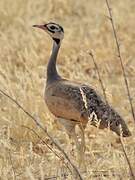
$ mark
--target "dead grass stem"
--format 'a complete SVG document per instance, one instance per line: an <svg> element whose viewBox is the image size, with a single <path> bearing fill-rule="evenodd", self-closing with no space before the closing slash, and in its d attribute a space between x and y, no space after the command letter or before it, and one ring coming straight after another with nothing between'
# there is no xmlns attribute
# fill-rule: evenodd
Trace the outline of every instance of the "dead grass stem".
<svg viewBox="0 0 135 180"><path fill-rule="evenodd" d="M40 120L38 120L33 116L25 109L18 103L20 102L18 102L9 95L2 90L0 88L0 93L4 95L4 96L8 98L13 102L11 103L15 103L18 107L19 108L28 116L33 120L36 124L49 138L58 149L64 156L65 158L69 163L80 180L82 180L81 174L79 172L76 166L72 163L70 159L66 153L56 141L51 136L47 131L47 129L43 127L39 121ZM55 152L53 151L52 151L53 153ZM56 156L56 153L55 154Z"/></svg>
<svg viewBox="0 0 135 180"><path fill-rule="evenodd" d="M111 8L108 0L106 0L106 3L109 14L109 19L111 23L114 36L116 44L118 54L118 58L119 58L123 74L125 85L127 90L127 94L129 102L131 109L131 111L134 121L135 124L135 114L133 106L132 101L130 90L128 82L126 75L125 66L124 68L123 59L121 53L119 40L118 39L116 30L113 17L112 13L112 9Z"/></svg>

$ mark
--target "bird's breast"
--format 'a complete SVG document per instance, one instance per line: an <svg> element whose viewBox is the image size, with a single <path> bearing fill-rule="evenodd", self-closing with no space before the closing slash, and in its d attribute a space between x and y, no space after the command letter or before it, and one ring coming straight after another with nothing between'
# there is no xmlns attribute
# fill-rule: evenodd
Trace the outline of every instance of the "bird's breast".
<svg viewBox="0 0 135 180"><path fill-rule="evenodd" d="M79 119L81 115L81 114L77 108L77 104L75 103L78 103L73 100L75 99L69 98L64 98L64 96L60 96L56 94L55 93L55 92L50 89L47 89L45 92L45 101L48 107L48 108L51 112L51 113L57 117L61 117L66 119L70 119L79 120Z"/></svg>

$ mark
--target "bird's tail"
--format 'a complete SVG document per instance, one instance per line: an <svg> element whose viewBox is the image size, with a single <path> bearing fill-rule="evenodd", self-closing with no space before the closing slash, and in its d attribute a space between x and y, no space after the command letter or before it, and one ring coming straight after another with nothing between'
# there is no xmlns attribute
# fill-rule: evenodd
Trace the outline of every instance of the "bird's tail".
<svg viewBox="0 0 135 180"><path fill-rule="evenodd" d="M100 103L100 105L96 107L95 112L96 115L98 120L100 120L99 127L100 128L102 129L105 128L109 127L110 129L111 130L116 133L116 134L120 136L120 135L124 137L127 137L131 136L131 133L128 128L123 118L111 107L107 104L102 103L101 105ZM94 121L90 122L94 125L95 125L95 122Z"/></svg>
<svg viewBox="0 0 135 180"><path fill-rule="evenodd" d="M96 115L96 118L90 118L91 120L91 124L95 126L97 126L97 120L99 121L98 125L101 129L105 128L109 128L108 127L118 135L120 136L121 134L124 138L125 137L131 136L131 133L128 128L123 118L111 107L108 103L106 104L95 91L91 88L84 86L80 87L85 95L86 99L84 102L86 101L87 109L86 107L87 111L86 116L88 117L89 115L89 118L93 111L94 113L92 114Z"/></svg>

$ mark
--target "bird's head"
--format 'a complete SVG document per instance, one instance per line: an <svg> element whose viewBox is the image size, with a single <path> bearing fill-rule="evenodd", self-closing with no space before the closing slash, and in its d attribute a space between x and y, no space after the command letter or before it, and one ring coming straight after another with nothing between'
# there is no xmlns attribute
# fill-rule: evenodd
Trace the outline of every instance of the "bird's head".
<svg viewBox="0 0 135 180"><path fill-rule="evenodd" d="M41 29L48 33L57 44L61 42L61 41L64 37L64 31L62 27L63 26L61 26L58 24L51 22L41 25L33 25L33 27L36 27Z"/></svg>

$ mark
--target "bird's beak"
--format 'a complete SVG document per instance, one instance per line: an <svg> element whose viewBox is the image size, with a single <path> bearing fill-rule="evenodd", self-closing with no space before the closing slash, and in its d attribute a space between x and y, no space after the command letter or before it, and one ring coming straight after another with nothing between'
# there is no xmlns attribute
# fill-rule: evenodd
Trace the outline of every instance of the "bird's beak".
<svg viewBox="0 0 135 180"><path fill-rule="evenodd" d="M35 27L45 30L47 29L45 25L33 25L33 27Z"/></svg>

